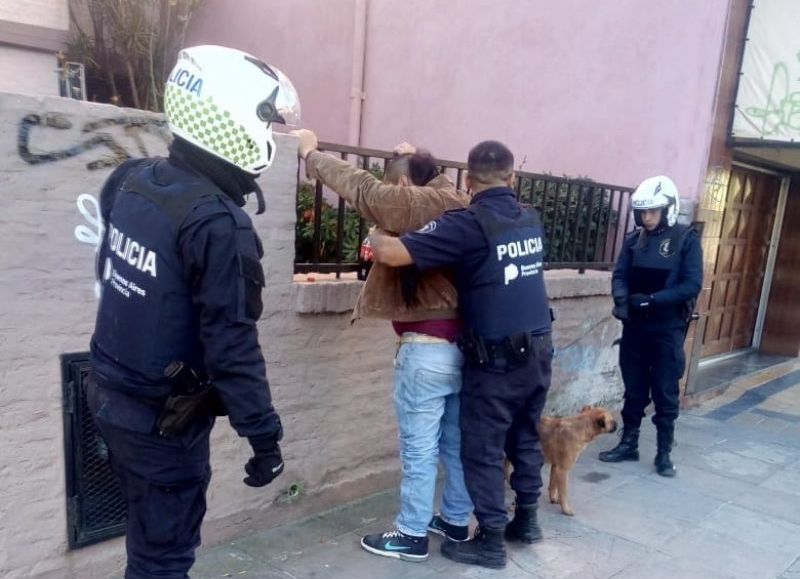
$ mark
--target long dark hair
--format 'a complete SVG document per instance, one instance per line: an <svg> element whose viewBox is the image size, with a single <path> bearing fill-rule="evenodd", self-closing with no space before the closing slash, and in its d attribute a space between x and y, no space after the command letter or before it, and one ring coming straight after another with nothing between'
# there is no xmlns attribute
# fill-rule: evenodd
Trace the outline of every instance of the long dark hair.
<svg viewBox="0 0 800 579"><path fill-rule="evenodd" d="M419 149L415 153L408 156L407 173L411 182L417 186L424 186L440 174L434 158L428 151ZM413 307L418 303L417 290L421 273L417 266L412 264L401 268L399 272L402 296L407 307Z"/></svg>
<svg viewBox="0 0 800 579"><path fill-rule="evenodd" d="M409 178L414 185L421 186L427 185L433 179L440 174L434 158L427 150L419 150L410 156L408 170Z"/></svg>

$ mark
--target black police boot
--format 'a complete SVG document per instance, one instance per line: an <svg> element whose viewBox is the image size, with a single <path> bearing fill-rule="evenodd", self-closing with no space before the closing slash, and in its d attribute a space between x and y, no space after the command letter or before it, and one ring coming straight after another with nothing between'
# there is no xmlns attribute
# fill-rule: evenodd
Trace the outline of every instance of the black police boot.
<svg viewBox="0 0 800 579"><path fill-rule="evenodd" d="M667 425L661 425L657 426L657 453L654 462L658 474L665 477L674 477L676 474L676 468L673 464L670 457L670 452L672 448L674 439L674 424Z"/></svg>
<svg viewBox="0 0 800 579"><path fill-rule="evenodd" d="M639 461L639 455L638 448L639 428L628 425L624 425L620 443L613 449L599 453L599 460L605 462Z"/></svg>
<svg viewBox="0 0 800 579"><path fill-rule="evenodd" d="M505 527L505 538L509 541L516 541L531 544L542 540L543 536L542 531L537 520L537 505L517 505L515 510L514 519Z"/></svg>
<svg viewBox="0 0 800 579"><path fill-rule="evenodd" d="M503 569L506 565L506 552L503 535L503 528L487 528L479 527L474 537L470 540L461 542L448 541L442 542L441 551L444 556L454 561L467 564L482 566L493 569Z"/></svg>

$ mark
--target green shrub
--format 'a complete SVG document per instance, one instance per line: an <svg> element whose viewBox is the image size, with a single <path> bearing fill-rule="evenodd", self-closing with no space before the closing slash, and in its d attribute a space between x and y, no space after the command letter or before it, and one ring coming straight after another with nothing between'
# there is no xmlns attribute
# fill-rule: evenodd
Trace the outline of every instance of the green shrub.
<svg viewBox="0 0 800 579"><path fill-rule="evenodd" d="M298 184L297 205L297 214L295 247L296 251L295 262L300 263L309 263L313 261L313 247L315 186L311 183L306 182ZM338 210L323 198L321 210L320 247L320 262L336 262L337 220ZM359 234L360 217L353 209L346 208L344 217L342 259L346 263L353 263L357 261L358 251L360 243Z"/></svg>
<svg viewBox="0 0 800 579"><path fill-rule="evenodd" d="M602 261L606 238L610 228L616 228L618 220L618 212L613 207L617 205L609 189L593 185L587 180L566 182L522 177L519 184L519 198L521 202L532 205L540 211L545 231L545 262L562 262L577 261L581 262Z"/></svg>
<svg viewBox="0 0 800 579"><path fill-rule="evenodd" d="M310 182L300 182L297 191L297 216L295 238L295 263L311 263L313 259L313 245L315 186ZM370 223L361 220L359 214L346 205L344 216L342 258L342 263L356 263L361 242L361 236L366 236ZM323 198L321 209L320 250L320 263L332 263L336 261L337 221L338 209ZM377 179L383 180L383 167L374 162L369 170Z"/></svg>

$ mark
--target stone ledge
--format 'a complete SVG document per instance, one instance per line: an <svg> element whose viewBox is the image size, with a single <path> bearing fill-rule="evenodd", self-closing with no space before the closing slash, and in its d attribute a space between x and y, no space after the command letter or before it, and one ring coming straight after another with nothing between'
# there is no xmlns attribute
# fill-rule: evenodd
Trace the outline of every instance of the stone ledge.
<svg viewBox="0 0 800 579"><path fill-rule="evenodd" d="M549 270L544 273L548 292L550 299L564 299L582 297L610 295L611 272L587 270L584 274L572 269L563 269L559 270Z"/></svg>
<svg viewBox="0 0 800 579"><path fill-rule="evenodd" d="M342 274L342 279L337 279L331 274L295 274L292 289L292 296L295 312L299 314L338 314L352 311L364 282L357 279L355 273Z"/></svg>
<svg viewBox="0 0 800 579"><path fill-rule="evenodd" d="M339 280L332 274L295 274L292 292L295 312L301 314L345 313L351 311L364 282L357 279L355 273L344 273ZM610 295L610 283L611 273L602 271L587 271L581 274L574 270L550 270L544 273L549 295L552 300L582 297Z"/></svg>

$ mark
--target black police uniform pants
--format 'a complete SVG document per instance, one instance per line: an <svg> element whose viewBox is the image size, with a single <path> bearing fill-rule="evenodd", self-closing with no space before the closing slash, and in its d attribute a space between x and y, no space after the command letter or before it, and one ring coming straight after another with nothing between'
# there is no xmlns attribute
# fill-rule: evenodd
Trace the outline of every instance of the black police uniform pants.
<svg viewBox="0 0 800 579"><path fill-rule="evenodd" d="M195 559L194 553L200 542L200 528L206 509L206 492L211 476L209 461L209 440L214 418L190 426L185 433L172 439L166 439L154 432L146 433L123 428L95 416L95 422L108 448L111 468L119 480L122 493L127 502L127 517L126 538L127 560L125 579L186 579ZM115 414L123 413L125 409L116 409Z"/></svg>
<svg viewBox="0 0 800 579"><path fill-rule="evenodd" d="M466 486L474 505L474 513L480 525L486 528L503 528L508 522L505 501L504 457L508 458L515 467L509 483L516 493L517 505L536 505L542 485L541 473L543 458L537 428L550 383L553 350L550 335L535 336L532 355L524 364L508 368L505 372L495 369L479 369L468 363L465 367L461 397L461 423L462 441L461 453Z"/></svg>
<svg viewBox="0 0 800 579"><path fill-rule="evenodd" d="M620 366L625 387L624 402L622 414L624 424L639 428L646 407L652 398L656 409L651 421L658 427L672 427L679 414L679 383L685 368L684 340L685 334L684 329L646 329L626 324L623 329L620 345Z"/></svg>

